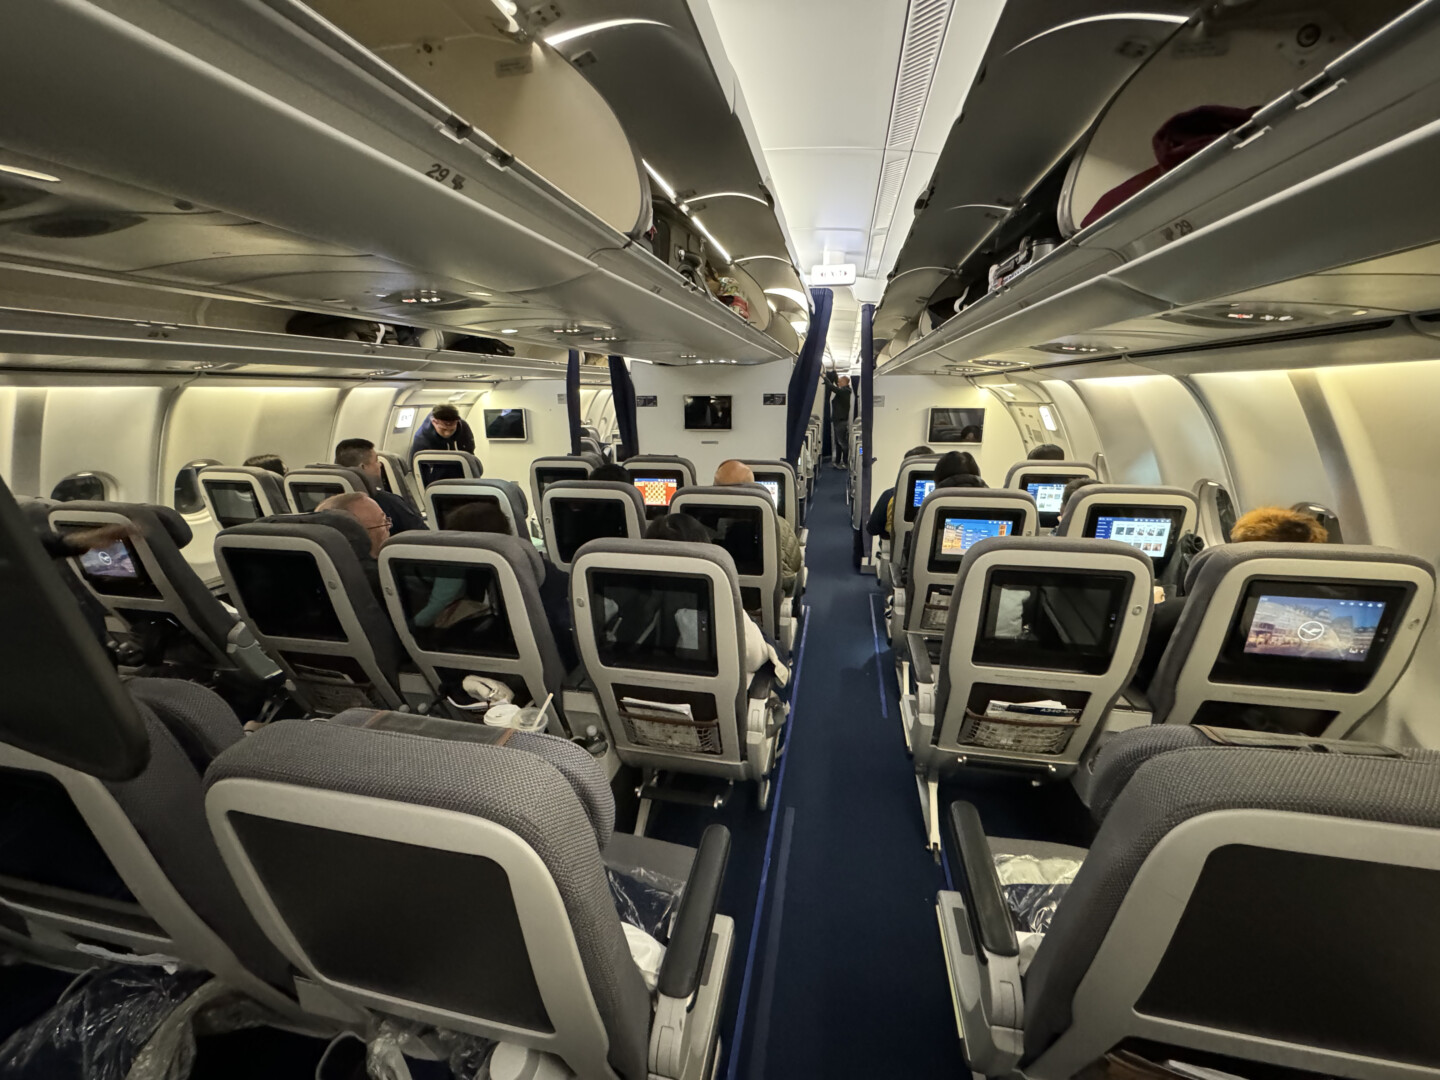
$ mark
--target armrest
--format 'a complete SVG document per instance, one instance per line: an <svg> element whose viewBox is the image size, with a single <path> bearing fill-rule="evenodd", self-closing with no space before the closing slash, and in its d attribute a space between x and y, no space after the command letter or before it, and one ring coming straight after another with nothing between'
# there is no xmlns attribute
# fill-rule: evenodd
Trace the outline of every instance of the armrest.
<svg viewBox="0 0 1440 1080"><path fill-rule="evenodd" d="M750 700L762 700L766 698L773 687L775 674L773 662L767 660L755 673L750 683L747 695Z"/></svg>
<svg viewBox="0 0 1440 1080"><path fill-rule="evenodd" d="M660 995L683 1000L689 998L698 988L703 970L730 850L730 834L724 826L712 825L704 831L687 881L665 956L658 974L657 988Z"/></svg>
<svg viewBox="0 0 1440 1080"><path fill-rule="evenodd" d="M1003 896L992 853L976 808L968 802L958 801L950 806L950 824L954 843L964 872L960 887L976 938L986 951L1001 957L1017 957L1020 951L1009 911Z"/></svg>
<svg viewBox="0 0 1440 1080"><path fill-rule="evenodd" d="M585 667L582 663L566 675L562 682L562 690L594 690L593 684L589 680Z"/></svg>
<svg viewBox="0 0 1440 1080"><path fill-rule="evenodd" d="M935 681L934 669L931 663L925 637L917 633L907 633L907 644L911 669L917 684L932 685Z"/></svg>

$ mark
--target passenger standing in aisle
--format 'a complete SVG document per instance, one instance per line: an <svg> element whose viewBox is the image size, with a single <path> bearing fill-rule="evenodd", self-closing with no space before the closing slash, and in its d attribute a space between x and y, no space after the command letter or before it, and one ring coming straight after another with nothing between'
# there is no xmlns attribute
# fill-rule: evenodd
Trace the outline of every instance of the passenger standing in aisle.
<svg viewBox="0 0 1440 1080"><path fill-rule="evenodd" d="M835 468L848 468L848 460L850 425L851 397L850 381L848 375L837 375L832 371L827 371L825 378L832 391L831 408L832 438L832 462Z"/></svg>
<svg viewBox="0 0 1440 1080"><path fill-rule="evenodd" d="M443 404L435 407L418 429L412 439L411 456L420 451L429 450L458 450L474 454L476 446L473 432L454 405Z"/></svg>

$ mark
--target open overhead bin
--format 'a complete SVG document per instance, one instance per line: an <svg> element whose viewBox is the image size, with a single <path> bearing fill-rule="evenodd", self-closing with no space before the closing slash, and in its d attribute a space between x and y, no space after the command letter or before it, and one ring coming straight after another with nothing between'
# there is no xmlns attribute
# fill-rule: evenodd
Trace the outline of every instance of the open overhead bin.
<svg viewBox="0 0 1440 1080"><path fill-rule="evenodd" d="M512 76L579 102L613 147L605 181L576 196L537 172L524 158L309 9L283 0L168 4L153 0L108 4L72 0L12 0L0 40L0 84L9 99L28 103L0 114L0 207L0 260L7 265L373 319L564 347L626 353L628 341L646 342L644 358L671 362L691 353L751 363L786 357L789 351L636 245L648 182L605 102L540 43L523 46L532 67ZM497 43L492 74L509 61Z"/></svg>

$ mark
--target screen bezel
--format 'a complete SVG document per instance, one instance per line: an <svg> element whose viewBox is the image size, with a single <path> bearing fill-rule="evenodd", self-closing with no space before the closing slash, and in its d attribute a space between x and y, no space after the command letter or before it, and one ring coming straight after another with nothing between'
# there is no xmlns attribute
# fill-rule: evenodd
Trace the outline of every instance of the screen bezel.
<svg viewBox="0 0 1440 1080"><path fill-rule="evenodd" d="M591 540L603 538L625 538L628 534L628 523L625 504L614 498L554 497L551 501L551 517L556 547L555 556L560 562L571 563L580 547ZM583 512L613 515L609 523L613 525L618 518L619 531L598 531L573 545L568 543L569 538L563 530Z"/></svg>
<svg viewBox="0 0 1440 1080"><path fill-rule="evenodd" d="M582 465L554 465L536 467L534 472L535 480L541 497L552 484L571 481L586 481L591 473ZM556 473L565 473L566 475L552 475Z"/></svg>
<svg viewBox="0 0 1440 1080"><path fill-rule="evenodd" d="M528 441L528 421L527 410L523 408L499 409L486 408L482 410L482 419L486 441ZM506 414L518 413L521 421L521 434L517 436L498 436L491 433L492 415L494 420L499 420Z"/></svg>
<svg viewBox="0 0 1440 1080"><path fill-rule="evenodd" d="M958 570L965 555L944 555L941 551L946 522L957 520L972 521L1006 521L1011 527L1008 537L1019 536L1023 529L1025 514L1024 510L980 510L967 508L946 509L937 516L927 566L930 573L946 573Z"/></svg>
<svg viewBox="0 0 1440 1080"><path fill-rule="evenodd" d="M1169 521L1170 527L1164 552L1156 555L1134 549L1151 559L1155 574L1162 573L1168 565L1177 547L1185 515L1185 507L1143 506L1131 504L1116 503L1096 504L1088 507L1082 534L1084 538L1095 538L1100 518L1105 517L1131 519L1164 519Z"/></svg>
<svg viewBox="0 0 1440 1080"><path fill-rule="evenodd" d="M105 596L125 597L135 599L162 600L163 596L151 577L136 545L129 538L122 538L119 542L125 547L135 571L135 577L117 577L93 574L81 564L79 553L73 557L74 565L83 579L95 592ZM83 523L67 522L58 526L56 531L64 535L101 528L110 523L106 522Z"/></svg>
<svg viewBox="0 0 1440 1080"><path fill-rule="evenodd" d="M996 568L987 573L979 627L972 651L972 661L975 665L1065 671L1098 676L1107 671L1112 661L1122 619L1134 579L1125 573L1051 570L1028 570ZM1092 587L1098 583L1112 583L1116 586L1108 631L1098 645L1074 651L1046 649L1032 644L1019 644L993 635L998 609L992 610L995 589L1008 584L1027 587L1068 586Z"/></svg>
<svg viewBox="0 0 1440 1080"><path fill-rule="evenodd" d="M1042 527L1053 528L1057 526L1064 510L1063 497L1060 511L1042 511L1038 505L1038 498L1028 491L1030 485L1049 485L1058 484L1063 487L1073 480L1084 474L1055 474L1042 471L1024 472L1019 477L1018 489L1026 492L1036 499L1039 523Z"/></svg>
<svg viewBox="0 0 1440 1080"><path fill-rule="evenodd" d="M601 666L608 669L664 671L663 672L715 678L719 673L718 658L719 629L715 622L714 582L708 575L647 571L643 573L623 569L593 568L587 571L585 591L591 610L590 616L597 659ZM679 587L685 582L703 605L701 609L710 616L710 624L694 657L652 653L646 656L621 652L605 640L605 614L603 597L597 594L597 587L606 581L625 588L627 580L634 583L633 587L649 587L658 579L671 579Z"/></svg>
<svg viewBox="0 0 1440 1080"><path fill-rule="evenodd" d="M723 431L733 430L733 395L711 394L698 394L694 395L683 395L682 406L682 414L684 430ZM690 419L690 406L701 399L709 401L725 401L725 424L691 424Z"/></svg>
<svg viewBox="0 0 1440 1080"><path fill-rule="evenodd" d="M202 478L201 483L208 497L213 516L222 528L229 528L253 522L265 516L258 496L253 486L248 481L211 479ZM239 495L249 499L255 510L255 517L239 520L222 516L216 496L217 491L230 495Z"/></svg>
<svg viewBox="0 0 1440 1080"><path fill-rule="evenodd" d="M912 472L909 477L904 504L903 520L913 523L920 507L914 501L917 484L928 481L935 482L935 474L932 469L930 472Z"/></svg>
<svg viewBox="0 0 1440 1080"><path fill-rule="evenodd" d="M933 444L937 443L949 445L979 445L983 440L983 432L985 421L985 407L933 407L929 408L927 417L928 443ZM968 440L944 437L938 433L936 425L937 414L956 413L979 414L979 424L961 424L959 431L970 426L977 426L981 428L981 440Z"/></svg>
<svg viewBox="0 0 1440 1080"><path fill-rule="evenodd" d="M788 498L787 474L780 472L769 473L753 470L756 482L761 484L772 483L777 484L776 511L781 517L786 517L786 506Z"/></svg>
<svg viewBox="0 0 1440 1080"><path fill-rule="evenodd" d="M1319 583L1290 578L1250 578L1233 612L1223 646L1209 676L1211 682L1353 694L1364 691L1387 656L1394 628L1415 591L1414 583L1356 579ZM1243 651L1261 595L1336 600L1383 601L1386 606L1367 657L1362 661L1313 659L1257 655Z"/></svg>
<svg viewBox="0 0 1440 1080"><path fill-rule="evenodd" d="M712 534L712 543L730 553L736 568L737 577L744 578L762 577L765 572L764 560L765 550L764 524L766 520L762 510L753 505L721 505L698 503L691 503L684 512L694 518ZM754 525L758 541L758 553L755 560L742 560L727 548L723 544L716 520L721 515L742 516Z"/></svg>

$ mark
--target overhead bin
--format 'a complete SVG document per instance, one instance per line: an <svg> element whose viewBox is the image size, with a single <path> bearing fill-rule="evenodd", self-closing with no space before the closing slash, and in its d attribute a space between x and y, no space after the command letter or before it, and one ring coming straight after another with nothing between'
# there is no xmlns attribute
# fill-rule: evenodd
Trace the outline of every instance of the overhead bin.
<svg viewBox="0 0 1440 1080"><path fill-rule="evenodd" d="M786 350L711 297L698 295L647 252L380 62L343 53L258 1L171 7L156 0L124 4L124 18L84 0L16 0L6 7L9 32L0 38L0 89L28 106L0 115L0 156L60 178L54 189L65 222L103 208L140 207L125 234L151 265L118 266L104 255L105 236L25 234L10 214L0 226L0 253L14 265L40 265L81 273L101 267L130 282L210 289L223 282L226 295L332 310L339 314L484 334L513 330L520 340L625 353L628 339L662 343L645 358L670 359L695 352L753 362L785 357ZM197 212L231 216L222 223L237 236L264 233L263 252L217 247L201 234L139 242L163 221L152 205L158 195L170 202L169 219ZM396 275L419 293L457 282L455 304L402 306L394 300ZM342 282L331 276L324 289L304 286L309 274L333 274L346 257L353 260L343 295L315 296ZM645 325L646 310L666 313L663 327ZM667 303L635 306L637 289ZM563 333L576 325L602 329L582 336ZM44 185L6 180L6 191ZM224 263L249 256L230 273Z"/></svg>

